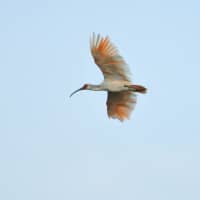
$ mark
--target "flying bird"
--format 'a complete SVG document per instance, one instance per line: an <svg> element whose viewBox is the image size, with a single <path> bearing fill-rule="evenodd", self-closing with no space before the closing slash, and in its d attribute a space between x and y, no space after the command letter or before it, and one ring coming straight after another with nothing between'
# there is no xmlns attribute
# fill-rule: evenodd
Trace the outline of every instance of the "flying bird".
<svg viewBox="0 0 200 200"><path fill-rule="evenodd" d="M101 84L97 85L89 84L85 84L79 89L73 92L70 97L77 92L83 90L104 91L108 92L106 106L107 104L107 113L109 117L122 121L130 118L130 115L135 106L136 102L136 93L146 93L147 89L144 86L132 84L130 76L131 73L127 64L123 58L119 53L116 47L111 42L108 36L102 38L99 33L97 36L93 33L92 37L90 39L90 45L91 53L93 57L94 61L99 68L103 74L104 80Z"/></svg>

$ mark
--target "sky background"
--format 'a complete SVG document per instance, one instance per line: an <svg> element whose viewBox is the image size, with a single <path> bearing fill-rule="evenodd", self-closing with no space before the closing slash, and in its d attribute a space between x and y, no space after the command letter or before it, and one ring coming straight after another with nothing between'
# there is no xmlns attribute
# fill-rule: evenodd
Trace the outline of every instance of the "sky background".
<svg viewBox="0 0 200 200"><path fill-rule="evenodd" d="M200 72L200 5L199 1L170 0L166 1L156 0L149 1L145 0L136 1L128 0L118 1L114 0L90 1L65 0L49 1L36 0L32 1L18 0L0 1L0 89L1 93L0 106L0 199L5 200L52 200L56 199L85 200L134 200L178 200L200 200L200 96L199 92L200 80L199 76ZM69 99L69 93L86 83L98 84L102 81L103 77L93 61L89 49L89 38L92 32L99 33L109 36L129 65L132 72L134 83L142 84L148 88L148 94L138 96L138 102L130 120L122 123L117 120L108 119L105 104L107 96L105 92L82 92Z"/></svg>

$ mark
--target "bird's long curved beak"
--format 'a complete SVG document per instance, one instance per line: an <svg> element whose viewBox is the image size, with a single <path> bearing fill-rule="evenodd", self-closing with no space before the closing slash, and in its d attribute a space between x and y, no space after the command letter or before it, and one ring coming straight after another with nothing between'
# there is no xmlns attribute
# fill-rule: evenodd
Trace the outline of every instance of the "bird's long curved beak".
<svg viewBox="0 0 200 200"><path fill-rule="evenodd" d="M70 97L76 93L84 89L82 87L78 89L71 93L72 94L68 97Z"/></svg>

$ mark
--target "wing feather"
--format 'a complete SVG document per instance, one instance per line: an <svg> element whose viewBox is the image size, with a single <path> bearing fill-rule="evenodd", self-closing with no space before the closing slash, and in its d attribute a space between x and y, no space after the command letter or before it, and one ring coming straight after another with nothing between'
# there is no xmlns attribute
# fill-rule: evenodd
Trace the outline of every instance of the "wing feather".
<svg viewBox="0 0 200 200"><path fill-rule="evenodd" d="M124 119L129 119L131 113L135 106L136 102L136 96L133 92L129 91L124 91L120 92L108 92L107 103L107 113L109 117L118 119L121 121L126 120Z"/></svg>
<svg viewBox="0 0 200 200"><path fill-rule="evenodd" d="M101 37L99 33L97 36L93 33L93 35L90 40L90 43L91 53L93 57L95 62L98 66L102 72L104 76L104 79L120 80L129 81L130 83L130 72L129 68L127 64L119 53L117 49L110 41L109 37Z"/></svg>

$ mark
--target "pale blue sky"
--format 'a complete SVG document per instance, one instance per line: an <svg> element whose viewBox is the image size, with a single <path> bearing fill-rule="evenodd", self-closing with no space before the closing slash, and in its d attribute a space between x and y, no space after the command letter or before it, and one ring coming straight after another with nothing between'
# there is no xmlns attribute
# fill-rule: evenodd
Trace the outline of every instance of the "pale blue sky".
<svg viewBox="0 0 200 200"><path fill-rule="evenodd" d="M146 0L134 1L129 0L119 1L114 0L108 1L71 1L67 0L49 1L21 1L8 0L0 2L0 86L1 96L0 103L1 107L0 118L1 122L0 131L0 200L41 200L45 199L96 200L133 200L178 200L200 200L200 121L199 117L200 109L200 96L199 92L200 78L200 25L200 1L171 0L167 1ZM98 68L94 64L89 51L89 37L93 31L105 35L109 35L131 68L134 82L144 85L149 89L148 95L138 95L138 102L130 120L123 123L107 118L105 103L106 99L106 92L81 92L70 99L69 94L86 82L96 84L102 82L102 76Z"/></svg>

